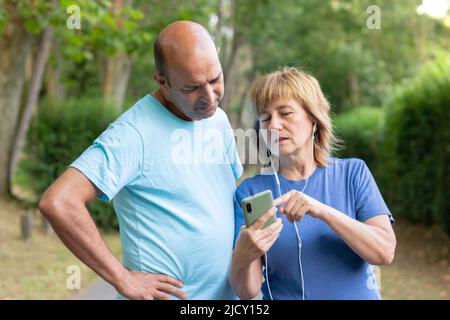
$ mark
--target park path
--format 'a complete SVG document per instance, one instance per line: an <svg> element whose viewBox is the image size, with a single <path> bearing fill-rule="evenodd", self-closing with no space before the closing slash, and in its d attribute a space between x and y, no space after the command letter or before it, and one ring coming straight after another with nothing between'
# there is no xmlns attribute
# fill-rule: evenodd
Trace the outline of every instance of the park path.
<svg viewBox="0 0 450 320"><path fill-rule="evenodd" d="M99 281L94 282L91 286L74 298L76 300L116 300L117 292L114 287L102 279L97 280Z"/></svg>

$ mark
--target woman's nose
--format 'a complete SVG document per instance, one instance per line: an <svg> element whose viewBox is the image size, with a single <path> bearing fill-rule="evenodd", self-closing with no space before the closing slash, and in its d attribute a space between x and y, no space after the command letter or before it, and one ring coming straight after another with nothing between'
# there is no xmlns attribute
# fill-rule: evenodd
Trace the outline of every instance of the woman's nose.
<svg viewBox="0 0 450 320"><path fill-rule="evenodd" d="M270 130L280 130L282 127L280 119L277 118L279 117L273 116L272 116L267 125L267 129Z"/></svg>

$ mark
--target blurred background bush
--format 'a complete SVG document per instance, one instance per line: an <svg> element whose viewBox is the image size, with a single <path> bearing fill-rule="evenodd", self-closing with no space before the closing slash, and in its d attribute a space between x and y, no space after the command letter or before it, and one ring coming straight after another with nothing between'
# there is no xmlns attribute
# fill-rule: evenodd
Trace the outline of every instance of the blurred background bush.
<svg viewBox="0 0 450 320"><path fill-rule="evenodd" d="M450 57L443 55L425 66L415 77L398 86L383 107L360 107L343 113L335 117L334 122L338 136L344 141L343 148L336 153L339 157L358 157L365 160L375 177L392 211L399 217L405 218L415 223L435 224L450 233L450 211L449 202L445 200L450 198L450 131Z"/></svg>
<svg viewBox="0 0 450 320"><path fill-rule="evenodd" d="M119 114L117 110L100 99L85 98L70 99L56 103L48 100L43 101L39 111L31 124L28 136L25 152L26 156L21 163L23 174L27 177L26 181L30 183L37 194L41 195L52 182L56 180L79 155L106 129L108 125L116 119ZM118 222L112 204L99 201L94 201L87 206L98 226L105 230L118 229Z"/></svg>

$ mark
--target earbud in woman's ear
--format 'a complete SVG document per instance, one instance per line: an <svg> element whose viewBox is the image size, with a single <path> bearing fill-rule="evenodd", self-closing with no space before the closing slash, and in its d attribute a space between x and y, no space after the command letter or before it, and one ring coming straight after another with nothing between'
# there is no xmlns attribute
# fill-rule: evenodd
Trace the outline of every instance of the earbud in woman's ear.
<svg viewBox="0 0 450 320"><path fill-rule="evenodd" d="M312 139L315 140L315 135L317 124L315 123L314 122L312 134Z"/></svg>

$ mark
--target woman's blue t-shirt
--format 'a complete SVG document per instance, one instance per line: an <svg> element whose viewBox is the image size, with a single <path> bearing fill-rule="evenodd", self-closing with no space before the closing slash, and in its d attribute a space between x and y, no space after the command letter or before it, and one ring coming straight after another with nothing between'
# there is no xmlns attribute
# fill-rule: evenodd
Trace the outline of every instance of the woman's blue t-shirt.
<svg viewBox="0 0 450 320"><path fill-rule="evenodd" d="M306 215L297 224L302 242L301 259L304 278L305 299L381 299L373 265L368 263L359 256L322 220ZM325 167L318 167L310 177L304 193L309 196L361 222L378 215L388 215L393 224L393 218L383 199L370 170L362 160L353 158L349 159L330 158L330 163ZM268 253L268 277L273 299L284 299L293 300L302 299L302 289L300 269L298 261L299 249L294 226L283 215L276 213L283 221L283 228L279 237ZM243 198L268 189L272 191L274 198L279 196L274 175L257 175L243 181L236 190L235 203L235 242L240 228L245 222L240 204ZM301 191L307 180L291 181L279 174L282 194L294 189ZM262 287L263 299L270 299L265 281Z"/></svg>

